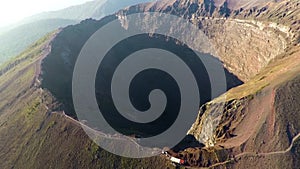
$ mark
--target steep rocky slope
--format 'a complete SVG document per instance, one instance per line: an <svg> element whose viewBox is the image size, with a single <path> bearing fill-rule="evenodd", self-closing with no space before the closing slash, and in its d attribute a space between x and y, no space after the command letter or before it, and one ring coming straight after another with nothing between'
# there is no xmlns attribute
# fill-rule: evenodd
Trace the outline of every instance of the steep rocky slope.
<svg viewBox="0 0 300 169"><path fill-rule="evenodd" d="M197 5L197 1L169 1L128 9L127 14L135 10L141 10L153 11L157 10L169 13L183 15L199 26L211 38L212 42L217 48L219 56L227 68L245 82L245 84L232 90L220 97L227 99L226 103L219 103L223 99L218 98L204 105L200 110L198 118L188 133L192 135L201 142L205 144L207 148L189 148L175 155L188 161L190 166L243 168L251 166L255 168L299 168L299 162L299 122L294 119L299 119L299 60L300 56L299 49L299 18L300 14L298 1L283 1L276 3L259 3L245 9L236 10L236 7L230 7L226 4L215 6L214 1L204 1L204 5ZM213 115L219 106L225 104L224 110L221 116ZM210 128L215 120L221 118L216 130Z"/></svg>
<svg viewBox="0 0 300 169"><path fill-rule="evenodd" d="M267 168L298 168L299 164L299 130L299 123L294 119L299 119L299 76L299 30L300 10L298 1L284 0L279 2L251 1L211 1L207 0L201 1L179 1L172 0L131 7L119 13L119 15L124 15L140 11L158 11L183 16L199 26L206 34L215 46L219 57L224 63L225 67L245 82L242 86L235 88L218 98L202 106L199 112L199 117L188 133L204 144L207 148L189 148L174 155L187 160L190 166L207 167L223 167L244 168L249 166ZM225 104L224 111L220 113L214 112ZM221 118L220 124L213 124ZM220 98L227 99L225 103ZM217 127L216 129L210 127Z"/></svg>
<svg viewBox="0 0 300 169"><path fill-rule="evenodd" d="M233 89L220 97L226 97L226 101L220 124L217 127L213 134L207 133L210 129L205 126L206 118L214 110L216 106L220 104L219 99L214 100L208 103L201 108L199 116L189 132L206 145L209 149L213 149L212 152L222 150L222 155L216 159L221 158L225 165L236 168L242 168L251 164L254 168L258 167L267 168L271 167L280 168L297 168L299 165L299 144L297 145L300 139L299 130L299 103L299 60L300 56L299 47L291 53L288 53L285 58L274 61L269 65L260 73L242 86ZM185 153L190 152L194 152L194 150L186 150ZM201 164L201 157L197 161ZM224 154L228 155L224 160Z"/></svg>
<svg viewBox="0 0 300 169"><path fill-rule="evenodd" d="M126 10L119 13L119 15L123 15L137 12L148 11L158 11L175 15L182 16L188 19L193 23L199 26L211 40L217 50L217 55L224 63L225 67L240 78L241 80L246 81L256 74L273 59L284 52L287 47L298 43L300 37L299 32L300 27L298 23L300 19L299 13L300 11L298 1L283 1L279 3L260 3L249 8L245 9L232 9L227 5L227 1L222 4L209 0L167 0L130 7ZM229 3L237 1L231 0Z"/></svg>

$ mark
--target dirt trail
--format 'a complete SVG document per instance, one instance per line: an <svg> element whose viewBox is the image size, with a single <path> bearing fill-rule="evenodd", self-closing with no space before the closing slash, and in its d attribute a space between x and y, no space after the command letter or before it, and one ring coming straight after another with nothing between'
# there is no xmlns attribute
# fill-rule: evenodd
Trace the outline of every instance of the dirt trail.
<svg viewBox="0 0 300 169"><path fill-rule="evenodd" d="M217 163L207 168L212 168L228 164L229 163L240 160L243 156L253 156L257 157L260 156L264 156L275 155L288 153L293 148L294 144L297 139L300 139L300 133L299 133L294 137L293 138L289 147L285 150L273 152L256 153L254 152L245 152L235 155L235 157L223 162Z"/></svg>
<svg viewBox="0 0 300 169"><path fill-rule="evenodd" d="M129 138L125 138L120 135L114 135L106 134L98 130L93 129L88 126L85 124L79 121L78 121L71 117L65 114L65 112L52 112L52 114L56 114L61 115L65 118L67 119L72 123L85 129L85 130L89 130L97 134L97 136L101 136L102 138L111 139L129 141L129 140L133 142L138 145L137 143Z"/></svg>
<svg viewBox="0 0 300 169"><path fill-rule="evenodd" d="M51 52L51 43L56 36L60 33L60 29L59 31L55 32L52 36L48 41L48 42L43 49L42 53L41 54L39 58L38 56L38 60L35 63L36 67L35 76L35 80L39 83L40 83L39 81L39 77L41 73L41 67L43 59L47 57Z"/></svg>
<svg viewBox="0 0 300 169"><path fill-rule="evenodd" d="M264 156L271 155L280 154L284 154L290 151L291 151L296 140L300 138L300 133L298 133L292 140L290 146L285 150L273 152L261 153L248 152L244 152L235 156L235 158L239 158L243 156L249 155L258 156Z"/></svg>
<svg viewBox="0 0 300 169"><path fill-rule="evenodd" d="M88 132L90 137L92 135L93 138L97 138L103 140L107 140L103 142L109 142L114 144L114 147L118 147L121 146L126 145L126 147L124 147L124 151L130 151L134 153L138 153L142 156L147 156L151 154L154 155L158 155L160 154L162 150L161 149L156 147L154 148L146 147L142 146L138 143L138 139L127 136L120 134L107 134L102 132L98 130L96 130L88 126L82 122L78 121L71 117L65 114L65 112L52 112L52 114L56 114L61 116L66 119L71 123L85 130L86 134ZM105 143L104 145L100 145L102 146L106 146ZM109 147L112 145L108 145ZM127 154L130 155L132 154Z"/></svg>

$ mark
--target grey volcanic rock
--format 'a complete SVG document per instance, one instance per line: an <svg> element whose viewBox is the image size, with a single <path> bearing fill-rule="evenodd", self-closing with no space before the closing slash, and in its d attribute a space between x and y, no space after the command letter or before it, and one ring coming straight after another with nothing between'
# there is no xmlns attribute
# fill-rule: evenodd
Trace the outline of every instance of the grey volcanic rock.
<svg viewBox="0 0 300 169"><path fill-rule="evenodd" d="M292 29L290 25L285 25L279 22L270 21L265 19L255 19L251 17L254 13L253 11L250 16L247 10L246 10L236 15L235 10L230 9L227 5L218 6L213 0L199 0L168 0L166 1L160 1L131 7L121 11L118 15L124 15L137 12L146 11L159 11L176 15L183 16L198 26L209 38L217 51L217 57L224 62L224 66L230 71L244 81L247 81L255 75L273 59L277 56L283 53L288 46L288 43L295 39L296 33L294 29ZM260 4L268 5L270 4L261 2ZM247 14L247 18L242 16ZM151 25L155 28L155 23ZM230 3L235 1L227 1Z"/></svg>

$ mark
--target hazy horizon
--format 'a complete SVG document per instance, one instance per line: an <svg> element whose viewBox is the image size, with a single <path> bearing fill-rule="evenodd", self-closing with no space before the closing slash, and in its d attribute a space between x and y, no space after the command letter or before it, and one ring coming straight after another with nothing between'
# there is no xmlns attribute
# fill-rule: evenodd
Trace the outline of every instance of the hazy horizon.
<svg viewBox="0 0 300 169"><path fill-rule="evenodd" d="M2 28L11 25L20 21L25 18L39 13L58 10L66 8L72 6L82 4L89 1L93 1L91 0L63 0L65 1L57 0L28 0L24 1L20 0L12 0L8 1L2 1L0 7L0 28Z"/></svg>

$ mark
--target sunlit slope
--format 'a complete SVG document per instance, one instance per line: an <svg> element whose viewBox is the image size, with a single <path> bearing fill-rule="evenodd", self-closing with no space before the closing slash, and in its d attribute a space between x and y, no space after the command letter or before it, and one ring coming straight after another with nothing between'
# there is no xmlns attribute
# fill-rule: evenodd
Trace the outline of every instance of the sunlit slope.
<svg viewBox="0 0 300 169"><path fill-rule="evenodd" d="M41 60L50 52L52 39L56 36L57 32L55 32L42 39L17 58L6 64L1 68L5 70L0 77L0 92L1 96L0 103L0 168L14 168L18 169L29 168L37 169L44 168L131 168L157 168L166 169L166 163L163 159L156 157L145 159L128 159L113 155L103 150L93 143L88 137L77 122L65 116L59 111L60 105L50 93L40 88L40 82L39 78L41 65Z"/></svg>

